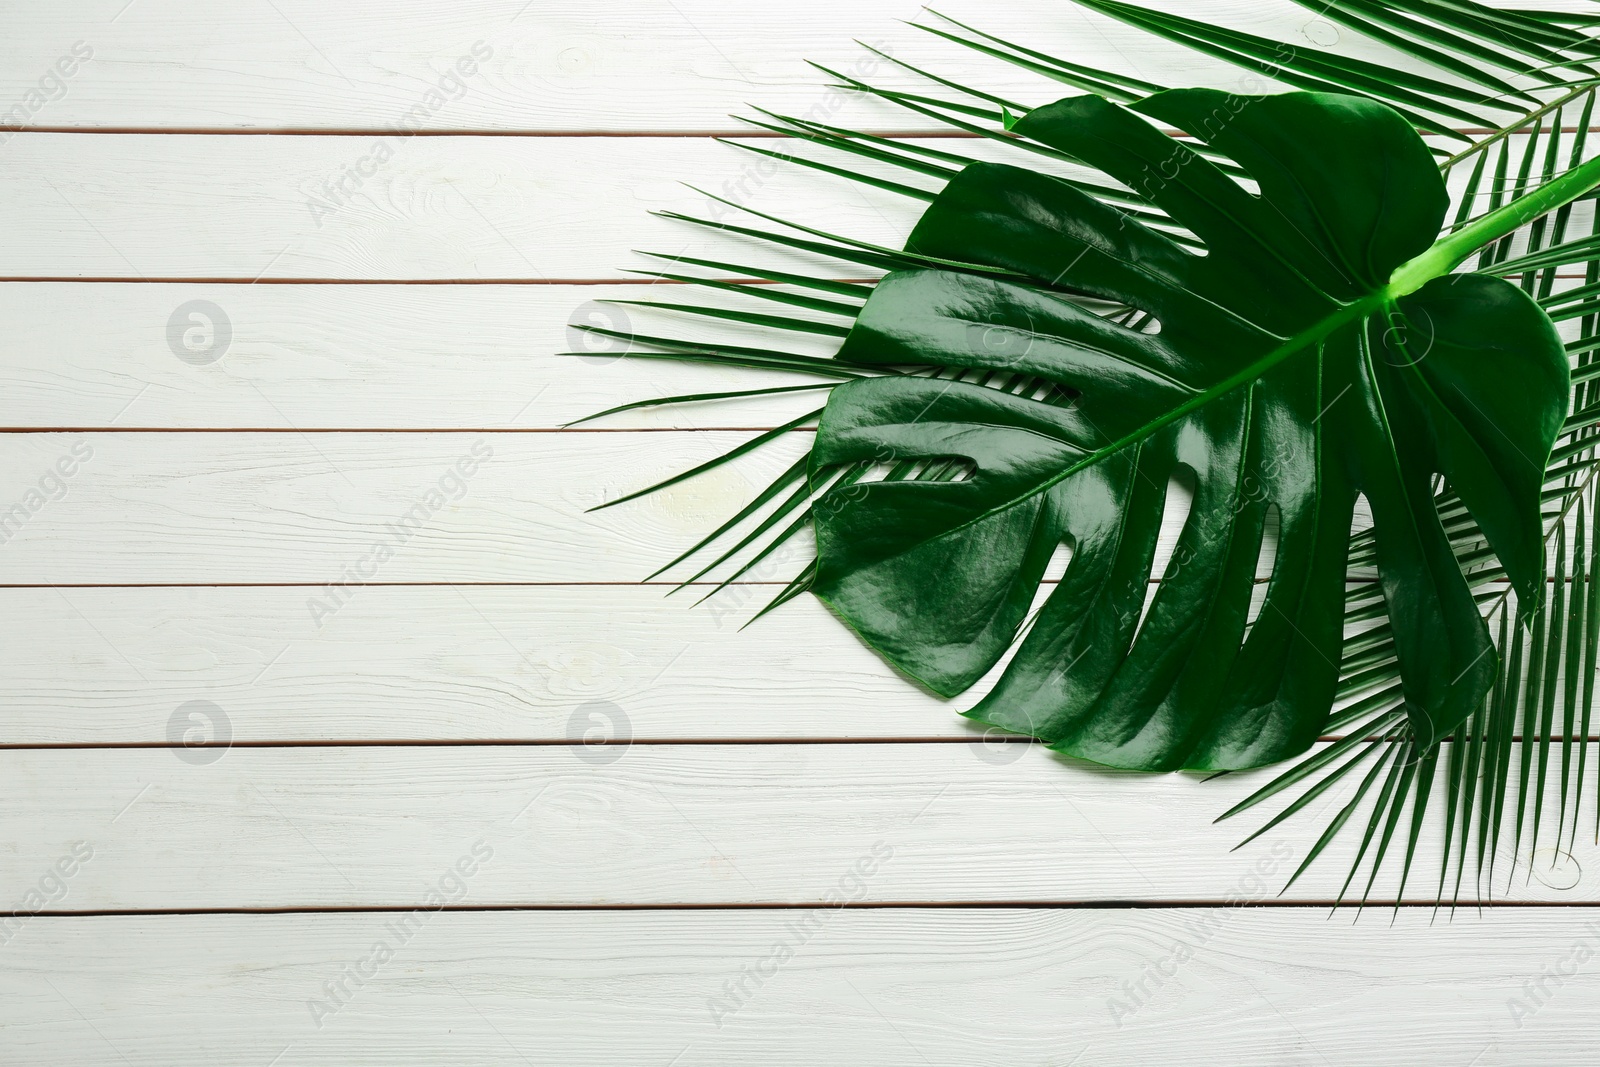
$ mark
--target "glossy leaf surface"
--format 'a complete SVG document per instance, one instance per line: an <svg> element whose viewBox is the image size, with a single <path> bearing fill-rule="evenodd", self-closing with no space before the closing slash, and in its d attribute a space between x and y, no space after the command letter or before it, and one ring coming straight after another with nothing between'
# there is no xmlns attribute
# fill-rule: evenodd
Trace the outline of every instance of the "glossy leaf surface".
<svg viewBox="0 0 1600 1067"><path fill-rule="evenodd" d="M859 482L832 490L815 507L819 557L813 590L890 662L943 695L961 693L1021 642L995 689L970 715L1088 759L1121 767L1230 769L1261 765L1305 751L1326 722L1339 678L1347 557L1356 495L1371 503L1380 583L1393 628L1407 712L1419 749L1450 733L1479 706L1497 676L1498 656L1435 508L1435 476L1443 476L1481 529L1524 604L1535 604L1544 573L1539 493L1569 398L1568 357L1548 317L1524 291L1504 280L1417 263L1442 230L1448 196L1429 152L1402 116L1373 100L1318 92L1247 98L1207 90L1169 90L1127 108L1090 95L1031 110L1014 132L1098 168L1153 204L1203 243L1202 255L1058 178L1007 165L970 163L932 202L905 246L919 260L990 267L992 277L943 269L895 270L873 290L837 357L854 365L967 367L1025 374L1062 386L1071 402L1040 401L971 383L905 375L863 377L833 390L810 462L814 485L849 464L962 461L966 478ZM1195 485L1190 514L1164 576L1151 574L1169 481L1184 473ZM1187 131L1242 168L1259 192L1135 113ZM1031 625L1024 624L1052 553L1065 542L1073 558ZM1274 512L1278 539L1264 606L1251 613L1257 561ZM1092 313L1084 296L1139 309L1153 320L1137 330ZM1150 578L1164 578L1146 611Z"/></svg>

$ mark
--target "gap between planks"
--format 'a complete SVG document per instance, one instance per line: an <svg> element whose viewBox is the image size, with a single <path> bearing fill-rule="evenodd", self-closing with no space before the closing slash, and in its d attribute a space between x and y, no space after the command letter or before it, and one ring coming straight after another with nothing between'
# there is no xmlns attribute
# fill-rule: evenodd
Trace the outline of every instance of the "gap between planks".
<svg viewBox="0 0 1600 1067"><path fill-rule="evenodd" d="M478 587L545 588L631 587L664 588L719 586L725 583L707 579L681 583L668 580L650 581L599 581L581 582L559 581L402 581L383 582L365 581L343 583L351 588L420 587ZM113 582L79 583L58 582L0 583L0 589L225 588L293 588L324 589L327 583L308 581L249 582L208 581L204 582ZM730 584L744 586L787 586L789 581L754 579ZM1347 577L1347 584L1376 585L1377 577ZM1047 586L1057 584L1058 579L1044 579L1039 584ZM1492 579L1493 584L1510 584L1507 578ZM1158 585L1162 579L1151 576L1147 584ZM1271 579L1257 578L1253 584L1265 584Z"/></svg>
<svg viewBox="0 0 1600 1067"><path fill-rule="evenodd" d="M0 284L176 284L221 285L436 286L593 286L694 285L699 282L641 277L587 278L454 278L438 279L306 277L256 278L219 276L114 276L19 275L0 277ZM740 285L769 285L781 283L761 279L711 277L701 280ZM874 284L878 278L837 278L828 280L859 284ZM1584 273L1556 273L1553 278L1575 280L1588 278ZM1505 277L1522 277L1518 274Z"/></svg>
<svg viewBox="0 0 1600 1067"><path fill-rule="evenodd" d="M0 133L95 135L279 136L291 137L408 137L613 138L690 139L724 138L802 140L797 134L749 129L744 127L685 131L607 130L503 130L474 128L407 130L370 127L330 128L306 127L177 127L0 125ZM978 140L988 135L959 130L881 130L865 129L854 132L890 139L949 139ZM1453 133L1472 136L1486 136L1503 132L1503 128L1452 128ZM1172 128L1160 128L1160 132L1178 140L1194 140L1188 132ZM1561 134L1580 133L1579 126L1562 126ZM1590 126L1581 132L1600 133L1600 126Z"/></svg>
<svg viewBox="0 0 1600 1067"><path fill-rule="evenodd" d="M866 901L833 903L819 900L798 902L669 903L446 905L426 910L449 913L550 912L582 913L587 912L783 911L838 910L875 911L933 910L958 911L1005 910L1058 911L1173 911L1230 909L1291 911L1432 910L1453 912L1458 910L1541 909L1600 910L1600 902L1570 902L1531 900L1480 901L1396 901L1392 898L1355 900L1200 899L1161 901L1122 899L1071 901L1036 899L1004 901ZM390 905L220 907L106 910L43 910L29 913L33 917L78 918L110 918L205 915L264 915L410 913L426 905L398 904Z"/></svg>
<svg viewBox="0 0 1600 1067"><path fill-rule="evenodd" d="M688 427L582 427L566 426L544 427L447 427L307 427L165 427L157 426L137 427L79 425L43 427L22 426L0 427L2 434L80 433L150 434L161 433L288 434L292 435L360 433L405 434L592 434L736 432L760 433L772 430L774 426L728 426L712 425ZM795 427L789 433L816 433L816 427Z"/></svg>
<svg viewBox="0 0 1600 1067"><path fill-rule="evenodd" d="M592 138L706 139L719 138L805 140L797 135L745 128L709 129L691 131L507 130L461 128L416 131L360 127L334 129L309 127L251 128L217 127L97 127L0 125L0 133L21 133L89 135L283 136L288 137L433 137ZM877 137L896 139L983 139L985 135L957 130L878 130L864 129L857 132ZM1173 138L1191 139L1181 131L1171 129L1163 131ZM1489 134L1499 130L1457 130L1463 134ZM1562 132L1576 132L1576 127ZM1600 132L1599 126L1590 132Z"/></svg>
<svg viewBox="0 0 1600 1067"><path fill-rule="evenodd" d="M332 739L231 741L225 744L186 744L185 750L249 748L260 749L319 748L507 748L560 747L593 749L614 747L624 751L631 746L676 747L765 746L831 746L941 744L981 745L997 741L1020 744L1043 744L1037 739L994 729L988 736L916 736L848 737L804 736L772 737L631 738L625 741L590 742L580 738ZM0 751L167 749L174 747L170 741L141 741L137 742L68 742L0 743ZM1315 743L1330 743L1345 739L1348 734L1336 733L1319 736ZM1600 742L1600 733L1571 739L1572 744ZM1522 743L1522 735L1513 735L1511 742ZM1563 739L1552 736L1551 745L1563 743ZM1440 744L1454 743L1449 737Z"/></svg>
<svg viewBox="0 0 1600 1067"><path fill-rule="evenodd" d="M698 283L646 277L561 278L443 278L387 279L324 277L300 277L138 276L27 275L23 276L0 276L0 284L185 284L208 285L348 285L371 286L597 286L692 285ZM781 283L763 279L732 277L703 279L741 285L773 285ZM827 278L843 283L874 284L878 278ZM1587 277L1575 273L1574 278Z"/></svg>
<svg viewBox="0 0 1600 1067"><path fill-rule="evenodd" d="M184 749L278 748L489 747L575 747L592 748L615 747L623 749L635 744L644 746L812 745L903 744L984 744L981 737L907 736L861 737L798 736L758 738L735 737L675 738L638 738L620 742L588 742L580 738L523 739L519 738L439 739L268 740L188 745ZM125 749L163 749L173 747L168 741L135 742L56 742L0 744L0 751ZM1018 735L1002 735L988 739L1031 744L1036 740Z"/></svg>

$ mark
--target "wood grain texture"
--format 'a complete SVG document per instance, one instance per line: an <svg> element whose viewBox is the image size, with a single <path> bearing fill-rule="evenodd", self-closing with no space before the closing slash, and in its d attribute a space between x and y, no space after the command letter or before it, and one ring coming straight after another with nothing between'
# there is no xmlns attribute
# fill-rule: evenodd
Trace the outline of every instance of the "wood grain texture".
<svg viewBox="0 0 1600 1067"><path fill-rule="evenodd" d="M839 338L770 330L618 302L652 301L786 315L848 325L841 317L807 313L745 296L680 285L400 285L0 282L0 314L10 326L0 343L0 427L11 428L553 430L621 404L673 396L825 383L812 376L622 357L623 342L580 330L582 325L828 357L838 350ZM827 396L821 391L635 409L584 424L584 428L770 428L816 408Z"/></svg>
<svg viewBox="0 0 1600 1067"><path fill-rule="evenodd" d="M335 5L289 0L260 5L211 5L192 0L93 0L19 17L0 49L0 100L21 101L78 41L94 53L57 88L49 82L30 121L37 126L388 129L403 121L420 129L688 131L731 128L727 114L745 101L798 113L822 108L881 129L927 129L928 121L903 110L844 104L821 88L826 78L803 61L810 59L895 87L915 82L851 44L854 38L872 43L909 62L965 72L989 91L1028 103L1062 94L1063 87L907 28L900 19L940 24L908 0L823 0L807 5L750 5L731 0L618 0L598 20L590 10L505 0L468 0L443 7L416 0L356 0ZM1167 84L1238 87L1241 71L1135 32L1114 20L1049 0L951 0L937 10L1045 52ZM1154 6L1314 48L1410 67L1408 59L1292 4L1220 0L1167 0ZM430 100L445 74L478 44L476 68ZM1537 7L1583 9L1582 0L1531 0Z"/></svg>
<svg viewBox="0 0 1600 1067"><path fill-rule="evenodd" d="M604 425L669 432L531 433L642 396L761 385L777 379L661 364L554 358L601 297L682 297L620 284L638 248L859 277L860 267L771 252L647 215L650 208L723 215L683 179L754 208L898 245L919 205L710 142L745 104L915 136L929 124L910 113L827 91L808 57L893 85L916 81L863 57L852 36L1030 104L1075 92L896 24L919 10L898 0L753 6L726 0L620 0L603 10L514 1L203 4L188 0L92 0L16 11L0 44L0 117L0 176L11 212L0 277L99 280L0 283L0 428L111 430L0 434L0 744L146 747L0 748L0 1059L25 1064L796 1064L1377 1064L1590 1063L1599 1010L1591 957L1600 940L1600 848L1553 849L1554 792L1539 843L1496 857L1494 897L1554 905L1434 917L1426 907L1333 916L1320 908L1179 908L1177 902L1268 903L1342 797L1230 853L1259 820L1211 821L1267 775L1137 777L1064 762L1039 747L976 734L953 709L897 677L808 597L743 633L735 626L801 562L790 556L697 611L636 582L760 489L807 441L616 510L585 510L715 455L751 433L687 428L772 426L805 409L798 399L637 413ZM1239 88L1242 75L1055 0L950 0L948 13L1037 47L1165 82ZM1380 61L1390 54L1291 2L1160 0L1183 14ZM1347 834L1285 899L1331 898L1360 835ZM1404 898L1430 901L1437 885L1435 806ZM519 285L249 284L291 281L522 281ZM44 80L80 40L94 54L56 87ZM477 46L476 67L434 102L428 92ZM194 316L209 303L226 319L226 350ZM354 910L281 915L188 913L263 908ZM678 320L662 332L752 336ZM981 156L1005 150L944 137L938 145ZM1396 896L1397 864L1372 897ZM396 955L367 970L384 938Z"/></svg>
<svg viewBox="0 0 1600 1067"><path fill-rule="evenodd" d="M0 751L0 836L9 849L0 899L23 898L35 877L81 840L96 854L53 910L417 906L429 880L481 837L496 849L497 861L473 882L473 906L707 905L822 902L837 878L881 840L895 855L855 898L881 904L952 902L1222 901L1251 891L1264 900L1278 892L1346 797L1342 786L1243 850L1229 851L1279 805L1217 825L1215 818L1276 772L1238 774L1207 783L1192 775L1145 776L1070 763L1031 743L656 745L464 747L206 747ZM1461 897L1600 903L1600 851L1584 833L1570 856L1555 851L1556 796L1550 795L1537 849L1527 831L1514 867L1508 838L1492 885L1466 878ZM1327 902L1339 894L1360 833L1343 835L1282 899ZM1408 901L1436 900L1443 806L1436 797L1405 892ZM173 725L216 737L216 711L185 705ZM1392 899L1400 881L1397 861L1371 890L1372 900Z"/></svg>
<svg viewBox="0 0 1600 1067"><path fill-rule="evenodd" d="M7 582L294 582L315 585L369 581L636 582L739 509L809 443L805 434L645 500L589 514L586 510L709 459L754 436L750 433L444 434L287 434L12 434L0 441L0 517L13 501L30 510L0 530L0 580ZM63 460L78 462L70 477L54 476ZM785 569L763 577L788 579Z"/></svg>
<svg viewBox="0 0 1600 1067"><path fill-rule="evenodd" d="M190 700L209 700L227 711L235 741L544 740L580 738L596 726L582 709L594 702L610 703L627 715L608 735L644 739L982 736L955 708L970 706L977 694L945 703L894 673L812 598L804 597L747 630L739 626L778 590L769 585L736 587L700 607L660 586L361 587L318 628L316 587L235 587L0 590L0 738L7 744L160 743L174 710Z"/></svg>
<svg viewBox="0 0 1600 1067"><path fill-rule="evenodd" d="M11 137L0 156L0 182L14 208L9 239L0 250L0 277L12 278L441 280L513 279L542 282L625 278L623 268L655 266L633 250L776 266L835 277L859 277L864 269L807 252L790 252L648 213L659 209L769 230L775 225L738 209L748 208L880 245L899 247L924 206L922 201L747 152L706 137L428 137L394 140L365 135L224 137L192 134L95 136L24 132ZM1067 175L1082 172L993 141L942 140L936 146ZM927 189L938 185L880 163L851 160L851 168ZM782 148L840 164L837 153L785 143Z"/></svg>
<svg viewBox="0 0 1600 1067"><path fill-rule="evenodd" d="M618 356L624 343L577 329L583 325L829 357L838 350L839 338L770 330L616 302L654 300L849 324L846 320L686 285L388 285L0 282L0 315L9 325L0 342L0 428L282 429L555 429L620 404L672 396L821 383L824 378ZM804 393L636 409L584 425L603 429L774 427L820 405L826 393Z"/></svg>
<svg viewBox="0 0 1600 1067"><path fill-rule="evenodd" d="M0 341L0 426L21 427L551 429L631 400L806 383L809 377L612 356L620 346L573 328L580 323L748 345L772 346L771 331L600 302L604 300L657 300L772 312L774 304L675 285L431 286L0 283L0 316L9 326ZM823 393L806 393L755 400L733 400L623 413L592 425L602 427L777 426L820 404ZM787 351L831 356L838 340L795 333L781 342ZM557 355L565 350L592 353L579 359Z"/></svg>
<svg viewBox="0 0 1600 1067"><path fill-rule="evenodd" d="M731 242L713 231L647 214L666 209L732 221L736 212L681 184L685 181L753 208L810 223L821 220L856 239L898 245L919 213L920 201L760 158L706 138L406 138L381 159L382 142L370 135L244 137L19 133L0 155L0 183L13 207L13 226L0 254L0 276L116 278L519 279L542 281L622 277L621 268L646 265L631 249L727 260ZM809 254L784 255L761 248L761 260L846 277L846 268Z"/></svg>
<svg viewBox="0 0 1600 1067"><path fill-rule="evenodd" d="M957 714L989 691L1003 663L954 701L941 700L894 672L812 597L801 597L746 629L743 625L780 589L776 583L739 583L696 607L708 584L674 595L664 585L372 586L353 588L330 614L327 594L313 586L228 586L0 589L0 743L15 745L153 744L165 742L168 719L184 702L207 699L227 710L236 742L554 741L584 738L596 725L583 709L596 702L614 705L627 718L623 733L636 740L999 738Z"/></svg>
<svg viewBox="0 0 1600 1067"><path fill-rule="evenodd" d="M287 429L270 433L16 433L0 435L0 584L219 583L360 584L364 582L638 582L740 510L809 447L811 434L797 431L729 464L656 493L598 511L590 509L688 470L758 436L754 432L688 431L596 433L382 432L314 434ZM809 549L798 539L748 573L743 581L785 582L807 563ZM1162 574L1188 510L1176 493L1170 499L1153 572ZM343 596L336 589L326 594L334 608Z"/></svg>
<svg viewBox="0 0 1600 1067"><path fill-rule="evenodd" d="M340 915L36 918L8 945L0 983L9 1063L168 1067L302 1067L313 1064L398 1065L542 1063L697 1067L866 1061L890 1067L1047 1067L1214 1063L1258 1067L1361 1064L1365 1067L1589 1065L1600 1014L1594 909L1460 913L1451 924L1431 925L1426 910L1369 916L1355 926L1322 910L1232 909L1191 911L914 911L441 914L425 918L403 945L390 929L399 915ZM324 984L344 981L334 1012L314 1017L310 1004L332 1002ZM375 966L378 943L391 944L392 958ZM728 984L743 981L745 993L731 1001Z"/></svg>

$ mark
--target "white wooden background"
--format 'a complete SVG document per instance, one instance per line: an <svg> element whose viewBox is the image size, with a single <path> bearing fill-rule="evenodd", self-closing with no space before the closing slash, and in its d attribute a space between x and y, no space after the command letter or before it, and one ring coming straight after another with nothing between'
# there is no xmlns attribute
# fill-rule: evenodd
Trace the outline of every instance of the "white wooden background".
<svg viewBox="0 0 1600 1067"><path fill-rule="evenodd" d="M915 206L816 174L771 169L714 140L745 102L911 136L935 132L914 116L826 92L808 57L892 84L903 80L852 37L1030 102L1060 96L1051 85L910 30L911 0L617 0L605 5L526 1L88 0L6 7L0 42L0 111L22 104L26 128L0 133L5 236L0 242L0 507L45 497L0 547L0 892L0 1062L36 1064L818 1064L1589 1064L1600 1013L1600 853L1592 844L1495 890L1520 906L1434 915L1432 855L1421 859L1400 907L1329 914L1347 846L1281 898L1274 895L1321 825L1294 822L1233 853L1247 825L1211 820L1264 778L1149 777L1098 771L972 729L949 707L896 678L808 597L741 632L737 628L794 563L697 607L639 580L744 500L803 443L616 510L585 511L805 410L787 401L638 413L572 432L561 425L611 403L750 379L666 363L561 359L570 323L600 297L638 297L636 249L728 257L729 244L646 212L708 208L682 181L890 243L903 236ZM1239 76L1053 0L947 0L948 13L1039 48L1176 84L1234 85ZM1386 54L1288 2L1173 0L1186 13L1365 56ZM373 579L319 619L308 605L402 515L442 483L450 499ZM459 57L480 61L435 108L427 95ZM420 103L427 137L388 135ZM196 306L225 329L182 337ZM328 189L358 165L371 170L329 206ZM441 483L470 454L475 474Z"/></svg>

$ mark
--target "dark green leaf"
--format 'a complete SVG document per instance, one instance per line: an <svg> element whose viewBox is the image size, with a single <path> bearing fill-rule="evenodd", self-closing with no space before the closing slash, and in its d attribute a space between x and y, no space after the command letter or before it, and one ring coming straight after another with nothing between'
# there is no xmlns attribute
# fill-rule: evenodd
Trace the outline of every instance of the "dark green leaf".
<svg viewBox="0 0 1600 1067"><path fill-rule="evenodd" d="M1544 571L1538 495L1568 393L1566 356L1549 320L1516 286L1478 275L1413 281L1411 259L1442 275L1454 263L1428 251L1444 220L1446 193L1421 141L1393 111L1359 98L1300 93L1262 99L1183 89L1144 100L1136 110L1210 141L1259 179L1260 199L1132 112L1091 96L1031 111L1017 131L1089 162L1152 199L1208 245L1200 258L1100 202L1043 175L991 163L970 165L929 208L906 244L916 255L981 264L1028 281L933 270L893 272L874 290L839 354L841 362L875 366L920 363L1014 370L1055 382L1079 397L1070 408L1042 405L967 384L903 378L853 382L832 393L812 456L813 475L860 460L967 458L977 471L958 483L871 484L819 517L817 593L890 662L943 695L962 691L995 664L1015 640L1055 546L1071 544L1073 561L993 691L970 715L1085 758L1122 767L1228 769L1261 765L1305 750L1326 721L1338 681L1346 548L1354 499L1364 493L1375 512L1378 555L1412 727L1422 748L1449 733L1480 703L1497 671L1493 646L1433 505L1432 477L1447 476L1520 590L1535 589ZM1148 617L1139 619L1168 481L1185 467L1198 479L1189 520ZM1280 513L1277 565L1263 610L1245 637L1250 592L1268 507ZM1085 293L1142 309L1161 323L1156 335L1109 324L1057 290ZM1502 388L1513 359L1521 389Z"/></svg>

